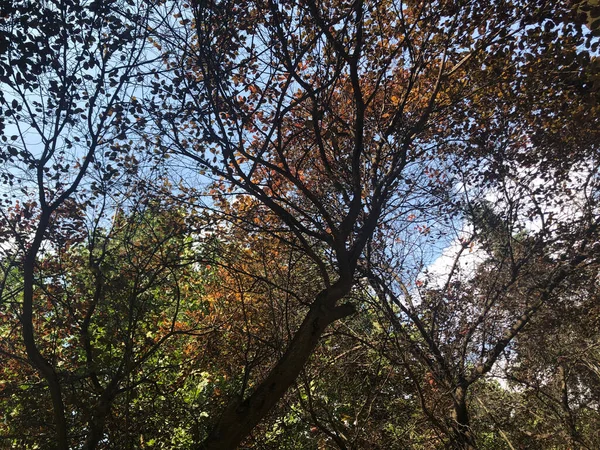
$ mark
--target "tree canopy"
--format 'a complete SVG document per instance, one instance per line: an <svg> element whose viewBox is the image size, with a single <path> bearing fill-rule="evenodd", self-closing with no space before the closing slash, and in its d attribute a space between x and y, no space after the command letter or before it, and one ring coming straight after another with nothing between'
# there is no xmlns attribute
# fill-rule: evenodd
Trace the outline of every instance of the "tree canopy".
<svg viewBox="0 0 600 450"><path fill-rule="evenodd" d="M4 415L0 425L0 448L329 449L591 449L600 447L599 223L600 211L598 5L594 2L430 0L221 0L193 1L89 0L22 0L1 8L0 33L0 401Z"/></svg>

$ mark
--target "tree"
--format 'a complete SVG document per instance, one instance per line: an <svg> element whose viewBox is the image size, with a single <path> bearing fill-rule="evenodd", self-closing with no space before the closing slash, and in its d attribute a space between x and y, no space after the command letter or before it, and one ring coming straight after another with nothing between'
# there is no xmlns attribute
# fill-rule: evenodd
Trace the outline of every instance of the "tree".
<svg viewBox="0 0 600 450"><path fill-rule="evenodd" d="M164 436L157 437L154 430L144 428L145 421L135 420L141 406L191 378L194 357L184 348L200 346L199 340L213 329L216 317L210 315L211 306L204 294L204 283L210 279L210 272L199 266L200 250L194 248L186 218L177 208L149 200L146 193L141 203L128 204L116 210L108 229L100 224L108 220L101 214L92 225L84 241L64 241L38 260L36 275L43 283L36 283L34 299L38 307L35 323L39 351L51 356L49 361L58 373L63 402L68 413L69 445L95 449L106 440L113 446L128 447L139 436L160 442ZM21 376L10 383L9 387L27 390L22 395L30 401L29 394L44 398L39 392L40 382L28 370L13 363L2 370L12 379L15 372ZM14 348L11 358L16 362L26 361L26 352L13 335L5 342ZM5 317L5 327L15 327L21 302L15 301ZM174 410L186 408L184 387L170 402ZM27 429L21 424L10 424L13 433L26 444ZM163 421L170 411L165 407L157 412ZM12 418L17 421L28 411L21 409ZM144 411L147 422L154 416L149 408ZM180 428L186 422L178 417ZM51 435L46 446L55 440ZM39 410L44 403L38 399Z"/></svg>
<svg viewBox="0 0 600 450"><path fill-rule="evenodd" d="M390 230L389 241L368 268L371 284L400 340L405 343L407 351L427 372L427 379L415 383L435 385L429 404L422 407L431 417L432 425L437 426L457 448L478 448L470 413L474 400L469 400L469 393L501 360L511 368L514 340L529 341L521 334L536 331L535 324L540 316L556 317L556 321L568 327L567 316L561 305L576 288L570 286L583 286L582 274L595 265L594 243L598 240L597 213L589 213L597 210L598 183L594 178L583 175L576 187L562 185L562 175L546 178L547 185L538 190L526 183L540 183L528 178L527 170L522 167L515 170L509 169L497 178L502 181L494 206L482 201L468 207L472 228L458 235L452 257L445 256L448 266L441 271L425 274L408 284L400 249L393 251L393 241L398 239L398 230ZM567 215L562 215L555 205L567 205L571 208ZM559 341L564 338L557 328L552 339ZM554 190L553 196L547 196L550 189ZM596 298L592 295L589 300L593 304ZM582 196L581 192L590 192L589 196Z"/></svg>
<svg viewBox="0 0 600 450"><path fill-rule="evenodd" d="M525 338L516 340L513 360L505 369L508 380L521 389L525 397L521 402L543 419L529 432L529 436L537 445L542 446L554 441L561 445L576 448L595 448L598 444L598 436L593 430L597 429L599 388L596 317L598 308L597 287L597 267L593 264L577 273L577 279L571 281L569 288L559 299L535 318Z"/></svg>
<svg viewBox="0 0 600 450"><path fill-rule="evenodd" d="M0 248L2 266L0 331L7 386L1 399L18 417L31 405L39 405L25 424L39 436L27 441L13 420L4 429L22 445L52 445L40 435L51 429L57 447L128 447L233 448L242 444L276 446L283 426L295 428L294 443L339 446L372 446L382 439L392 448L407 429L423 431L424 439L410 439L415 449L447 445L465 449L488 444L500 418L475 400L495 399L498 405L521 401L518 417L528 418L527 404L562 422L572 445L594 445L581 431L595 422L582 412L583 386L594 390L593 371L572 363L574 355L553 366L551 354L532 359L532 366L553 367L555 380L535 392L561 400L548 407L528 397L502 391L489 380L502 360L508 374L524 383L541 379L509 365L533 351L523 333L536 332L569 296L568 286L593 279L598 210L597 143L597 41L577 16L582 7L546 1L410 1L221 0L194 3L118 1L20 3L1 19L0 83L3 199L0 230L11 239ZM424 271L456 237L459 261L444 274ZM498 447L533 441L508 420L502 424ZM405 413L397 420L389 420L384 390ZM568 347L569 319L552 325ZM460 269L460 260L472 250L482 260ZM370 406L372 414L358 412L352 398ZM344 374L344 387L325 378ZM286 403L294 410L276 419ZM202 251L213 252L207 267ZM372 392L352 393L367 385Z"/></svg>
<svg viewBox="0 0 600 450"><path fill-rule="evenodd" d="M63 375L50 354L44 353L45 342L38 329L39 322L47 312L39 302L38 293L45 288L44 279L39 277L40 260L55 242L59 247L82 239L84 235L82 218L98 198L123 174L134 175L139 163L132 155L128 144L118 145L127 137L122 133L135 116L138 108L135 97L140 81L157 55L148 50L149 16L152 6L127 2L38 2L22 1L4 5L0 37L3 49L0 59L0 105L2 109L0 119L3 147L0 155L3 196L1 208L2 228L8 238L8 246L3 248L3 300L16 304L27 360L48 387L51 396L56 447L62 449L70 447L69 427L62 384ZM16 267L20 271L21 290L9 282ZM100 176L94 180L89 176L92 171ZM116 130L117 123L124 126Z"/></svg>
<svg viewBox="0 0 600 450"><path fill-rule="evenodd" d="M546 32L550 19L575 13L569 8L545 2L410 2L404 3L359 1L326 3L312 1L198 2L193 7L195 40L190 43L189 14L165 36L169 66L176 66L172 86L160 94L161 103L150 106L164 150L193 163L213 178L216 201L224 204L226 195L250 197L258 216L259 228L306 253L320 274L321 291L313 299L303 321L287 343L287 349L251 393L234 397L200 448L234 448L263 419L295 381L328 325L356 311L351 304L342 302L356 282L358 266L383 223L394 221L396 227L408 227L414 214L439 206L446 214L455 207L448 193L458 181L448 176L457 156L468 158L474 167L493 155L492 136L502 135L506 122L488 119L496 112L486 99L501 88L504 79L514 90L532 75L519 65L521 60L543 52L549 43L554 44L562 38L558 32ZM566 31L575 46L584 35ZM431 181L421 185L412 182L426 176ZM496 75L491 71L507 66ZM509 100L501 106L511 109Z"/></svg>

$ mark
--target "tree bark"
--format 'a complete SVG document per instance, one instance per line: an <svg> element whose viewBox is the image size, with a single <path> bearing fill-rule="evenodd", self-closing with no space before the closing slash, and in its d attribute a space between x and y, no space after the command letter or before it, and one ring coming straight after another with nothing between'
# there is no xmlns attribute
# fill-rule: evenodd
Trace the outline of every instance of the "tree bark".
<svg viewBox="0 0 600 450"><path fill-rule="evenodd" d="M251 431L268 413L283 396L288 389L294 382L316 347L326 327L333 322L354 312L354 308L349 305L336 306L337 301L344 297L350 290L352 285L350 280L343 280L339 279L333 286L324 290L318 295L283 356L251 395L245 399L237 399L232 402L223 413L206 439L195 448L199 450L231 450L236 448Z"/></svg>
<svg viewBox="0 0 600 450"><path fill-rule="evenodd" d="M557 374L559 386L561 394L561 405L564 415L564 421L568 432L570 444L574 450L578 450L582 448L588 448L583 441L581 436L577 429L576 420L569 403L568 384L568 376L567 371L563 362L561 362L558 367Z"/></svg>
<svg viewBox="0 0 600 450"><path fill-rule="evenodd" d="M42 214L35 237L29 250L23 260L23 303L21 320L23 340L29 360L46 382L48 386L53 406L53 416L55 428L55 448L59 450L68 450L68 430L60 382L58 375L51 364L42 355L36 343L33 319L34 285L34 274L37 253L40 247L44 234L49 223L50 213L46 211Z"/></svg>
<svg viewBox="0 0 600 450"><path fill-rule="evenodd" d="M477 448L475 437L470 424L470 420L468 408L466 401L467 397L467 392L468 386L461 385L455 389L453 398L454 406L452 417L453 422L452 426L454 434L454 447L458 450L476 450Z"/></svg>
<svg viewBox="0 0 600 450"><path fill-rule="evenodd" d="M82 450L93 450L96 448L104 433L106 419L110 413L113 398L107 398L103 395L99 400L94 409L92 416L88 422L89 427L89 431Z"/></svg>
<svg viewBox="0 0 600 450"><path fill-rule="evenodd" d="M62 391L58 375L50 364L45 359L40 352L35 342L35 336L33 326L33 312L32 308L33 298L33 262L26 262L24 269L24 301L22 321L22 332L28 358L46 382L48 386L51 397L53 408L53 415L55 430L56 448L59 450L68 450L67 424L66 420L64 404L62 398Z"/></svg>

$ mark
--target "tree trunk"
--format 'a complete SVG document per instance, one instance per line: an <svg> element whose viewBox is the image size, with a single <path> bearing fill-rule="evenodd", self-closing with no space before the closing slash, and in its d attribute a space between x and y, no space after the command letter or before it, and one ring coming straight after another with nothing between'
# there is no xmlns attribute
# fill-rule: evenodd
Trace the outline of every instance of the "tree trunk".
<svg viewBox="0 0 600 450"><path fill-rule="evenodd" d="M33 322L33 302L35 257L41 241L41 236L48 222L47 216L40 227L42 231L38 231L37 235L31 250L24 259L23 268L23 307L21 319L23 340L29 360L46 382L48 386L52 401L55 430L55 448L59 450L68 450L68 445L67 424L60 382L58 375L52 366L43 356L38 349L35 338L35 332Z"/></svg>
<svg viewBox="0 0 600 450"><path fill-rule="evenodd" d="M568 433L570 444L573 450L578 450L582 448L588 448L583 441L582 438L577 429L575 417L569 403L568 390L568 377L566 368L564 363L561 362L558 367L557 374L559 386L561 394L561 405L564 415L564 420Z"/></svg>
<svg viewBox="0 0 600 450"><path fill-rule="evenodd" d="M316 347L326 327L336 320L354 313L354 308L349 305L336 306L336 302L345 296L350 290L352 283L348 280L339 280L331 288L324 290L318 295L283 356L257 388L248 398L234 400L227 408L218 420L208 437L195 448L203 450L234 450L249 435L252 430L269 412L283 396L287 390L294 382Z"/></svg>
<svg viewBox="0 0 600 450"><path fill-rule="evenodd" d="M454 403L454 407L452 415L453 442L454 446L457 450L476 450L477 448L474 434L470 425L470 420L469 413L466 401L468 386L460 386L455 389L453 399Z"/></svg>
<svg viewBox="0 0 600 450"><path fill-rule="evenodd" d="M89 427L89 431L82 450L94 450L102 438L104 431L106 419L110 413L112 402L112 398L105 398L103 395L99 400L94 409L92 416L88 422Z"/></svg>

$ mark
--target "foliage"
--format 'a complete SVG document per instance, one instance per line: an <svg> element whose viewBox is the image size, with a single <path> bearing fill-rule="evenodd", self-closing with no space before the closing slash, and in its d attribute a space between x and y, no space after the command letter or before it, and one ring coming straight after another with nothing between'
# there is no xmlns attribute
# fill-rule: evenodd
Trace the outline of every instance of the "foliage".
<svg viewBox="0 0 600 450"><path fill-rule="evenodd" d="M191 1L82 0L30 2L26 0L3 6L0 22L0 235L0 364L1 446L8 448L245 448L437 449L595 448L599 446L598 261L599 163L597 7L594 2L417 0L231 0Z"/></svg>

